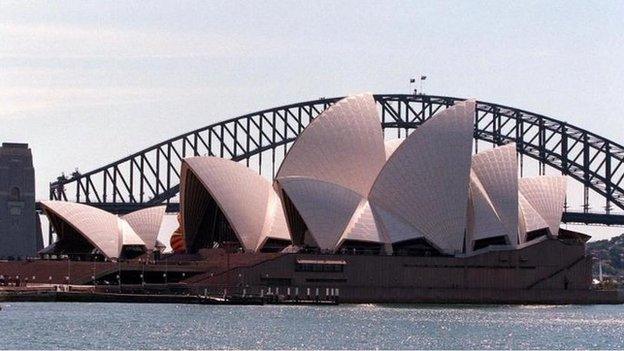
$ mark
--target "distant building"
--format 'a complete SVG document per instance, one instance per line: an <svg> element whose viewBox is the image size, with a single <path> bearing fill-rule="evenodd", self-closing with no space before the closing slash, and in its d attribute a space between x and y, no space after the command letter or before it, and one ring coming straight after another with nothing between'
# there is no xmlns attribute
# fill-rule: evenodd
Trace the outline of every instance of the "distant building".
<svg viewBox="0 0 624 351"><path fill-rule="evenodd" d="M18 143L3 143L0 149L0 259L16 259L34 256L43 246L41 231L35 209L35 181L31 150L28 148L28 144Z"/></svg>

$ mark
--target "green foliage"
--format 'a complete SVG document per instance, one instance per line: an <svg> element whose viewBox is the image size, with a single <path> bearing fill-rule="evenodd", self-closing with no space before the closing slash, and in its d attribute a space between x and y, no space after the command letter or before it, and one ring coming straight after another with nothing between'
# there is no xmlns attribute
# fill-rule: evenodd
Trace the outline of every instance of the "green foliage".
<svg viewBox="0 0 624 351"><path fill-rule="evenodd" d="M624 234L605 240L601 240L587 243L588 252L592 254L596 258L602 260L603 275L614 277L624 277ZM598 263L595 263L593 269L594 276L598 276Z"/></svg>

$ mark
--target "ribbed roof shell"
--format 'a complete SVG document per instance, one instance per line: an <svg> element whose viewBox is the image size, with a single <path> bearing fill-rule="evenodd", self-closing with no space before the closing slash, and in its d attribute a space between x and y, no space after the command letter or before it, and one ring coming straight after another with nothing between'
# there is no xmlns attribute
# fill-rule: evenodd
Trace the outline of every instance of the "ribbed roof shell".
<svg viewBox="0 0 624 351"><path fill-rule="evenodd" d="M88 241L108 258L118 258L120 254L123 245L143 245L143 243L129 226L125 222L115 215L94 207L78 203L59 201L42 201L41 203L46 214L51 213L57 216L63 221L72 227Z"/></svg>
<svg viewBox="0 0 624 351"><path fill-rule="evenodd" d="M360 203L365 199L376 176L386 160L382 129L373 96L368 93L345 98L332 105L310 123L299 136L284 159L276 178L277 186L284 191L304 221L316 245L325 250L334 250L351 221Z"/></svg>
<svg viewBox="0 0 624 351"><path fill-rule="evenodd" d="M375 206L374 204L370 204L371 209L376 219L377 228L381 231L381 236L389 243L396 243L424 237L424 234L400 217L392 213L381 207Z"/></svg>
<svg viewBox="0 0 624 351"><path fill-rule="evenodd" d="M305 222L310 234L320 249L325 250L334 250L338 242L363 198L356 192L348 188L333 183L312 179L295 177L280 180L280 184Z"/></svg>
<svg viewBox="0 0 624 351"><path fill-rule="evenodd" d="M519 183L519 187L520 191L527 201L544 220L548 224L551 235L558 235L559 227L564 209L566 193L566 176L537 176L539 177L520 178Z"/></svg>
<svg viewBox="0 0 624 351"><path fill-rule="evenodd" d="M390 157L381 171L372 188L369 199L373 208L380 207L391 213L415 228L417 232L423 233L428 241L444 252L451 253L461 252L466 228L466 219L468 200L468 192L475 107L474 101L466 101L455 105L437 114L424 123L409 136Z"/></svg>
<svg viewBox="0 0 624 351"><path fill-rule="evenodd" d="M367 196L371 186L378 172L382 167L386 159L383 138L383 134L374 99L371 94L363 94L345 98L332 105L312 121L299 136L290 149L280 168L276 177L277 181L291 177L303 177L336 184L340 186L354 191L363 197Z"/></svg>
<svg viewBox="0 0 624 351"><path fill-rule="evenodd" d="M120 253L124 245L125 246L146 246L144 242L138 234L134 230L127 221L121 218L117 217L118 226L120 235L119 247Z"/></svg>
<svg viewBox="0 0 624 351"><path fill-rule="evenodd" d="M489 198L500 220L504 227L503 233L507 236L510 244L518 244L518 168L515 142L506 145L480 152L472 157L472 169L474 173L478 178Z"/></svg>
<svg viewBox="0 0 624 351"><path fill-rule="evenodd" d="M269 181L244 165L233 161L215 157L193 157L184 159L182 166L181 189L185 189L184 185L190 172L198 179L209 194L215 200L227 219L244 249L248 251L255 251L268 235L275 235L289 240L289 234L285 232L276 233L272 231L273 223L285 222L282 211L275 209L275 193ZM181 197L182 211L185 211L185 192L181 191Z"/></svg>
<svg viewBox="0 0 624 351"><path fill-rule="evenodd" d="M548 224L519 191L519 205L521 217L520 216L520 221L522 225L519 227L522 229L519 233L520 237L520 243L526 242L526 233L533 231L542 229L549 228Z"/></svg>
<svg viewBox="0 0 624 351"><path fill-rule="evenodd" d="M166 206L157 206L143 209L126 214L121 217L123 219L133 228L135 233L142 239L145 244L148 251L149 252L153 251L156 245L158 235L161 227L162 221L166 208Z"/></svg>
<svg viewBox="0 0 624 351"><path fill-rule="evenodd" d="M345 230L337 245L338 248L347 240L375 243L385 243L389 241L382 236L382 231L379 229L368 201L364 199L362 199L359 204Z"/></svg>
<svg viewBox="0 0 624 351"><path fill-rule="evenodd" d="M490 238L505 235L506 230L494 207L493 203L485 190L479 179L473 171L470 178L470 201L468 213L468 227L467 236L470 244L467 248L472 248L476 240ZM515 244L515 242L510 241L509 244Z"/></svg>
<svg viewBox="0 0 624 351"><path fill-rule="evenodd" d="M286 220L284 214L284 210L280 199L276 192L272 189L269 196L267 208L267 222L262 235L258 241L255 250L259 251L269 239L276 239L280 240L291 241L291 238Z"/></svg>

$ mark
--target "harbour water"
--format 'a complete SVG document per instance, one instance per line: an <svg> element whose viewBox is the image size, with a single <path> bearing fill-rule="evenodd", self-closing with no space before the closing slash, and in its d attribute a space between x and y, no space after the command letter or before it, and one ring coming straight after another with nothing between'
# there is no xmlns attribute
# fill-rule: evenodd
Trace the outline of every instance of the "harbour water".
<svg viewBox="0 0 624 351"><path fill-rule="evenodd" d="M537 349L599 349L624 348L624 305L568 306L471 306L395 305L285 306L219 306L197 305L96 303L4 303L0 312L0 349L217 349L232 348L255 349L430 349Z"/></svg>

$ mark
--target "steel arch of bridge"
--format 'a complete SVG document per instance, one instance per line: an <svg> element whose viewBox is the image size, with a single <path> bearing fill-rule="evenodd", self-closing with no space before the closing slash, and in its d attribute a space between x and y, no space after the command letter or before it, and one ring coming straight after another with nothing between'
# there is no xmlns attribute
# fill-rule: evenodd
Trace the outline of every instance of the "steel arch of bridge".
<svg viewBox="0 0 624 351"><path fill-rule="evenodd" d="M149 206L166 203L171 211L176 210L178 205L171 201L179 191L179 173L181 160L186 157L205 155L217 156L250 163L255 156L259 170L263 170L263 162L271 162L272 177L276 169L276 153L286 153L287 148L310 121L330 105L342 98L325 98L268 109L226 120L177 136L90 172L82 174L76 172L69 178L62 176L50 184L50 199L87 203L118 214ZM516 141L522 169L523 155L538 160L540 174L548 165L584 184L583 212L565 214L564 221L579 223L624 224L624 216L611 214L613 207L624 210L624 146L565 122L520 109L487 102L477 101L474 139L498 145ZM374 97L381 110L381 122L385 132L395 130L398 136L415 128L437 112L465 99L442 96L393 94L379 94ZM589 193L590 189L604 197L605 212L600 214L590 213Z"/></svg>

